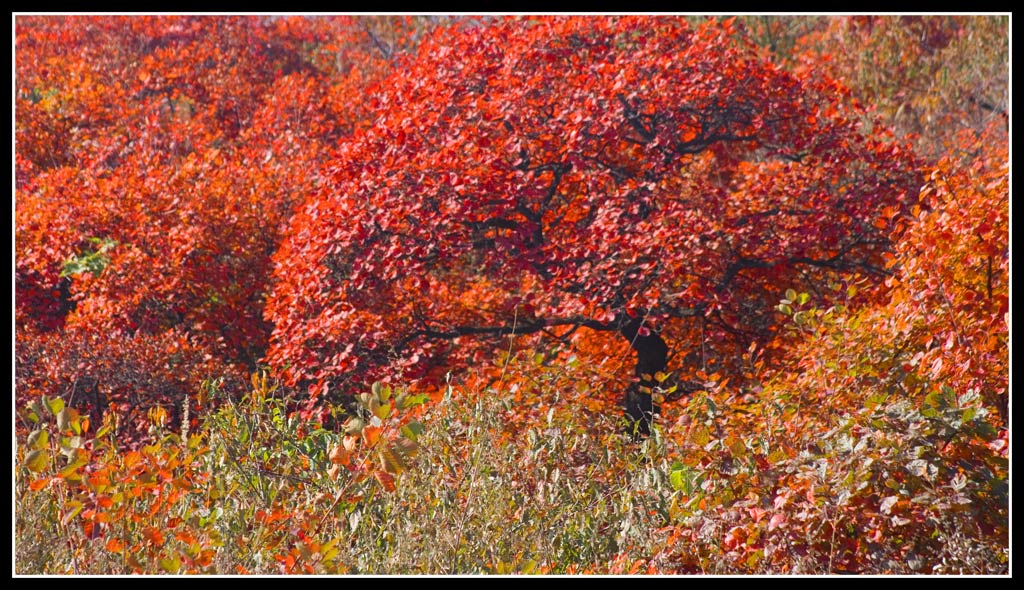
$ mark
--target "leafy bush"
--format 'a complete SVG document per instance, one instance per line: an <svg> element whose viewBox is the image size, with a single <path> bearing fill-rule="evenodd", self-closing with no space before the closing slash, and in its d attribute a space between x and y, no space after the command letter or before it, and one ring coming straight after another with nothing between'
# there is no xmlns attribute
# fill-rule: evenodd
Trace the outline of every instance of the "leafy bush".
<svg viewBox="0 0 1024 590"><path fill-rule="evenodd" d="M635 444L597 407L590 409L579 401L601 393L575 384L587 371L565 358L540 365L530 352L501 360L505 377L488 387L471 388L449 384L427 404L425 395L379 386L359 397L357 412L335 433L286 412L287 403L262 376L242 403L225 405L194 434L169 434L160 412L152 413L154 442L137 451L121 452L107 439L72 436L88 429L82 417L66 410L19 444L16 538L19 573L125 572L256 573L1003 573L1007 567L1007 487L1005 434L995 434L978 397L932 396L919 408L900 396L870 398L859 407L842 407L816 395L769 382L758 400L713 383L683 406L670 406L643 444ZM522 419L523 407L539 409L540 419ZM58 438L74 460L57 459ZM23 410L27 420L46 409Z"/></svg>

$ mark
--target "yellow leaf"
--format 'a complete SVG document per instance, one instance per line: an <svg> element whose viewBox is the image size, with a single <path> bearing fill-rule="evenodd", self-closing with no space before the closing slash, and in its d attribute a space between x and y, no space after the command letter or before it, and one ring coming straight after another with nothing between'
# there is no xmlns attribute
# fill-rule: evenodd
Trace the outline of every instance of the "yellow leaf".
<svg viewBox="0 0 1024 590"><path fill-rule="evenodd" d="M175 574L179 572L181 565L181 561L179 557L173 556L174 557L160 559L159 564L161 568L168 573Z"/></svg>
<svg viewBox="0 0 1024 590"><path fill-rule="evenodd" d="M33 472L41 472L46 468L49 462L48 454L45 451L37 449L29 452L26 456L25 461L26 466Z"/></svg>
<svg viewBox="0 0 1024 590"><path fill-rule="evenodd" d="M405 470L405 467L398 455L394 453L388 444L382 444L378 450L381 461L382 468L389 473L398 474Z"/></svg>

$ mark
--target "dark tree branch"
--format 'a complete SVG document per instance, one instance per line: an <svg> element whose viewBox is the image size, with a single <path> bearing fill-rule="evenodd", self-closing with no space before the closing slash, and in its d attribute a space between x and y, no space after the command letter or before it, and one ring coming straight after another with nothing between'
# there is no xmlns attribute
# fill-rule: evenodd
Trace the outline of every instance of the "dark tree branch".
<svg viewBox="0 0 1024 590"><path fill-rule="evenodd" d="M622 106L624 111L625 119L630 125L640 136L644 143L652 141L655 137L655 133L653 129L644 126L640 119L641 118L632 105L630 105L623 94L620 93L615 96Z"/></svg>
<svg viewBox="0 0 1024 590"><path fill-rule="evenodd" d="M395 352L401 352L414 341L420 338L439 340L450 340L464 336L493 336L524 335L537 333L551 327L568 326L586 327L599 331L614 331L619 329L614 323L601 322L593 319L579 316L551 319L541 318L524 321L517 321L511 324L487 326L475 326L467 325L450 327L446 329L423 328L409 334L396 344L394 348Z"/></svg>
<svg viewBox="0 0 1024 590"><path fill-rule="evenodd" d="M372 31L364 22L363 29L370 38L379 51L381 52L386 59L390 60L392 55L392 51L391 47L384 43L377 35L372 32Z"/></svg>
<svg viewBox="0 0 1024 590"><path fill-rule="evenodd" d="M1009 119L1008 111L999 107L984 99L980 99L974 96L967 96L967 101L983 109L998 115L1007 120Z"/></svg>
<svg viewBox="0 0 1024 590"><path fill-rule="evenodd" d="M717 292L722 293L731 284L740 271L751 268L770 268L773 264L757 259L741 257L730 264L723 275L716 288Z"/></svg>

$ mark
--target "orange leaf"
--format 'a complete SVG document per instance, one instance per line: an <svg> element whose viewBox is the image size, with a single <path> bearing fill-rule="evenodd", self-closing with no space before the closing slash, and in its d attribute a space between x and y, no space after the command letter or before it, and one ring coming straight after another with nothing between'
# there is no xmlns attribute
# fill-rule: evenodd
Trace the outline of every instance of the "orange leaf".
<svg viewBox="0 0 1024 590"><path fill-rule="evenodd" d="M349 453L343 445L337 445L330 452L329 458L332 463L342 465L348 465L350 462L350 457Z"/></svg>
<svg viewBox="0 0 1024 590"><path fill-rule="evenodd" d="M380 437L382 432L382 427L367 426L362 430L362 435L367 446L371 447L376 444Z"/></svg>
<svg viewBox="0 0 1024 590"><path fill-rule="evenodd" d="M187 545L191 545L195 542L195 538L193 534L187 531L180 531L182 532L177 532L174 536L175 539Z"/></svg>
<svg viewBox="0 0 1024 590"><path fill-rule="evenodd" d="M34 492L38 491L47 486L50 482L50 478L44 478L33 481L29 485L29 489Z"/></svg>
<svg viewBox="0 0 1024 590"><path fill-rule="evenodd" d="M374 472L374 476L378 481L388 492L392 492L396 491L395 479L393 475L384 471L378 470Z"/></svg>
<svg viewBox="0 0 1024 590"><path fill-rule="evenodd" d="M148 527L143 530L143 535L153 546L160 547L164 545L166 539L162 532L155 527Z"/></svg>

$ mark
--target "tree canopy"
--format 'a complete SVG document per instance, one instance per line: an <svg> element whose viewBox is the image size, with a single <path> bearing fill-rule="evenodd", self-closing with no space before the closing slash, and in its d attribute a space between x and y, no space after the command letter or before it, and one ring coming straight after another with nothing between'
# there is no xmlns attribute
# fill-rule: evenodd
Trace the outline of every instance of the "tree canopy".
<svg viewBox="0 0 1024 590"><path fill-rule="evenodd" d="M432 366L469 363L482 344L510 334L561 333L579 327L622 334L637 352L636 377L667 370L668 347L661 333L701 325L702 343L680 336L675 347L700 347L724 366L734 364L736 351L769 337L780 317L773 308L787 288L815 289L837 273L885 274L881 264L892 214L914 203L921 178L906 148L866 120L840 84L790 73L765 60L728 20L691 27L683 18L568 18L506 19L487 27L439 30L398 66L373 98L378 114L372 125L342 144L328 169L327 183L308 198L291 221L275 261L275 287L266 309L274 330L267 359L285 369L289 384L310 383L314 395L404 367L409 378L425 376Z"/></svg>

